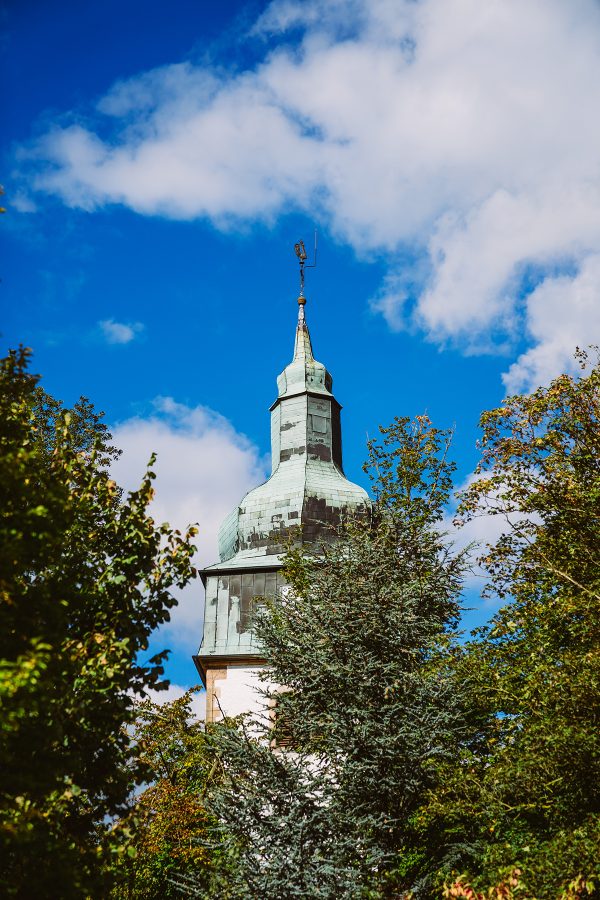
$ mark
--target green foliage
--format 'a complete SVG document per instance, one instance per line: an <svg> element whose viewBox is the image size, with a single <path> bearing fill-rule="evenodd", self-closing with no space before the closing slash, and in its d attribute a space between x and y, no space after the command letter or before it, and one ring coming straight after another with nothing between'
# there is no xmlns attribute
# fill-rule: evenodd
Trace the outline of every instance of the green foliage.
<svg viewBox="0 0 600 900"><path fill-rule="evenodd" d="M102 854L118 847L118 829L111 827L111 819L124 810L131 788L142 780L146 766L133 754L126 726L133 721L133 695L158 684L162 674L161 657L144 659L150 632L167 619L174 600L168 590L174 584L182 586L195 574L191 564L193 528L185 537L163 525L157 527L146 510L153 494L153 473L148 470L139 489L123 497L106 468L116 452L100 419L84 400L70 413L41 391L27 369L27 351L12 352L0 365L0 674L0 854L2 858L3 895L23 898L105 896L100 876Z"/></svg>
<svg viewBox="0 0 600 900"><path fill-rule="evenodd" d="M300 897L394 897L411 890L418 896L569 898L595 896L600 880L600 542L600 367L581 352L582 377L563 376L531 395L511 397L500 408L483 414L482 460L476 480L462 498L462 516L499 515L505 523L505 533L483 558L490 576L487 590L510 602L462 649L451 640L464 557L452 554L438 528L451 484L445 438L425 421L397 420L369 450L375 500L370 516L346 521L337 542L313 557L291 550L285 567L290 590L278 603L268 603L256 626L270 667L269 678L282 686L282 693L265 693L276 709L273 741L289 751L275 750L247 726L242 734L231 724L215 734L226 764L225 779L213 799L237 867L229 896Z"/></svg>
<svg viewBox="0 0 600 900"><path fill-rule="evenodd" d="M238 865L229 894L236 897L290 898L395 896L411 888L421 892L450 849L422 829L419 812L428 791L436 784L438 766L455 754L465 731L460 693L446 677L444 669L451 647L466 556L454 552L440 530L454 466L446 460L451 435L433 428L425 416L413 421L396 419L369 448L369 469L376 499L371 509L343 523L336 540L312 555L291 549L284 569L289 588L276 602L267 602L255 625L269 668L268 678L281 687L265 697L277 709L273 734L257 740L257 724L248 723L241 731L231 725L215 729L214 739L224 762L224 777L210 799L223 827L224 839ZM269 748L270 738L293 749L286 753Z"/></svg>
<svg viewBox="0 0 600 900"><path fill-rule="evenodd" d="M212 822L204 807L203 799L208 782L215 774L216 766L207 746L203 723L192 717L191 702L198 689L192 689L179 699L160 705L147 700L137 705L137 715L133 740L141 760L147 766L149 786L137 797L133 809L122 824L132 830L127 853L117 860L116 871L118 883L113 892L114 897L135 900L168 900L182 895L174 883L193 871L199 888L206 889L214 868L219 866L219 856L210 843L209 834Z"/></svg>
<svg viewBox="0 0 600 900"><path fill-rule="evenodd" d="M206 731L190 718L191 694L164 706L132 701L161 678L161 657L143 660L149 632L168 617L170 584L184 584L192 575L190 538L153 523L146 510L152 495L152 472L126 498L107 472L117 452L101 419L84 399L70 412L40 390L22 352L11 354L0 367L0 652L0 846L4 895L24 898L110 896L146 900L184 896L278 900L387 897L566 900L596 896L600 886L600 365L581 352L582 377L563 376L529 396L514 396L483 416L482 459L477 478L462 497L461 516L501 515L506 531L482 559L489 572L488 594L497 594L507 605L463 647L454 639L467 552L456 552L441 531L454 468L447 458L451 435L433 428L427 418L398 419L368 446L374 503L340 525L335 541L309 552L291 548L284 565L288 587L276 601L266 599L254 625L267 662L264 717L224 721ZM147 788L131 802L132 790L145 779Z"/></svg>
<svg viewBox="0 0 600 900"><path fill-rule="evenodd" d="M480 475L463 497L463 512L468 516L490 514L503 516L507 531L484 558L490 574L490 589L511 600L468 646L455 676L468 686L472 702L488 720L485 753L462 761L461 767L448 770L443 791L437 796L438 811L479 844L479 854L468 866L477 888L497 883L505 870L517 867L522 871L521 897L557 898L578 875L586 882L600 876L600 367L592 366L586 353L578 353L584 374L578 379L564 375L529 396L510 397L500 408L482 415L483 436Z"/></svg>
<svg viewBox="0 0 600 900"><path fill-rule="evenodd" d="M301 750L283 753L272 745L269 734L250 725L231 719L212 728L210 739L222 766L218 783L210 785L209 804L218 824L215 830L224 852L224 866L215 871L208 895L223 898L324 898L332 896L333 887L340 896L355 896L360 875L355 864L356 849L354 832L334 830L330 805L333 773L327 769L327 761L322 754L314 755ZM205 896L197 890L197 879L188 879L186 886L192 896ZM369 823L357 813L354 821L356 828Z"/></svg>

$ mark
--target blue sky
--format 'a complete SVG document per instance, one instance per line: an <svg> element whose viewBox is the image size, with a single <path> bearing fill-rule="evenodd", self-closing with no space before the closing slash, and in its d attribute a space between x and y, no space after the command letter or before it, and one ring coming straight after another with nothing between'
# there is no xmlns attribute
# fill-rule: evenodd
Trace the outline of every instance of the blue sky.
<svg viewBox="0 0 600 900"><path fill-rule="evenodd" d="M159 451L157 513L179 525L200 521L200 561L213 562L218 521L267 470L269 446L268 408L275 395L275 378L291 357L296 310L297 267L292 244L319 231L319 264L307 277L307 315L316 355L333 373L335 394L343 405L345 472L361 483L365 438L396 415L428 414L439 427L456 426L457 483L467 481L477 461L477 418L510 391L528 390L568 367L574 346L599 340L600 220L600 8L594 0L388 0L276 0L272 3L129 0L94 2L17 0L3 4L0 50L4 91L3 169L8 213L3 219L3 345L28 344L47 390L70 405L82 393L104 412L125 452L117 473L125 485L134 486L151 451ZM201 587L188 589L171 627L158 637L174 649L168 673L181 686L196 680L190 659L201 637ZM490 613L470 590L469 626Z"/></svg>

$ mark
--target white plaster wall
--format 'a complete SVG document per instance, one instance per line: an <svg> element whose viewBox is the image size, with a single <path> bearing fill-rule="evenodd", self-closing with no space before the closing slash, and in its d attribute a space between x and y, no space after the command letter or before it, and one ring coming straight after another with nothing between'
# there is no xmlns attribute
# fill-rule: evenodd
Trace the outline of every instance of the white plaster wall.
<svg viewBox="0 0 600 900"><path fill-rule="evenodd" d="M243 713L257 713L268 714L266 703L259 691L273 686L272 682L259 680L259 673L265 666L250 667L243 665L228 665L226 677L216 677L214 683L220 705L225 715L233 717Z"/></svg>

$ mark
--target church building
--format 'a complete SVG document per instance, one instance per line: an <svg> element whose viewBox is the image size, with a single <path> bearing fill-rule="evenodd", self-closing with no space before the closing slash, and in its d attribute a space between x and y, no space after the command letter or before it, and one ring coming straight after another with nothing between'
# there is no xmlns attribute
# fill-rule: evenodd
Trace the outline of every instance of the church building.
<svg viewBox="0 0 600 900"><path fill-rule="evenodd" d="M320 545L333 539L344 511L366 506L369 502L366 492L345 477L342 466L341 407L332 393L332 378L325 366L315 360L304 310L306 300L301 289L293 359L277 379L278 397L270 408L271 423L272 473L267 481L249 492L223 522L219 534L219 561L203 570L201 575L206 591L203 640L194 661L207 691L206 722L213 722L222 717L258 710L260 703L258 674L266 665L252 627L254 598L277 596L284 584L281 574L282 555L289 544Z"/></svg>

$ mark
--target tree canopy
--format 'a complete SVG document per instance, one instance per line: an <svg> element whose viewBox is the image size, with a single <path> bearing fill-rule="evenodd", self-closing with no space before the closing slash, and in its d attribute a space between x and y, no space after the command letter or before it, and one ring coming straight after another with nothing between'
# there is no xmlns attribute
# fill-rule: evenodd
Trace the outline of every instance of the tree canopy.
<svg viewBox="0 0 600 900"><path fill-rule="evenodd" d="M600 880L600 362L580 351L581 375L560 377L529 395L514 396L482 416L481 462L459 505L459 520L499 516L504 532L480 559L487 572L486 594L503 604L488 624L461 642L457 627L469 551L457 549L445 528L454 468L449 459L451 434L434 428L426 417L395 419L368 447L373 503L340 524L334 541L312 552L290 548L284 561L287 586L278 598L264 598L253 622L267 662L263 718L242 717L208 726L190 719L191 694L164 706L133 700L162 678L161 656L145 659L149 633L169 616L170 588L193 577L191 538L154 523L148 512L154 474L149 469L139 490L125 495L109 476L116 451L101 418L84 399L70 411L41 391L22 351L11 354L0 366L0 680L0 839L8 897L79 897L111 895L145 900L183 896L285 900L328 898L470 898L474 900L569 900L595 896Z"/></svg>
<svg viewBox="0 0 600 900"><path fill-rule="evenodd" d="M267 741L253 740L251 723L240 731L227 726L214 732L223 760L224 778L210 795L216 815L224 826L225 839L239 863L232 895L271 898L390 896L427 882L448 850L422 831L418 813L435 781L439 762L455 753L465 731L460 694L445 678L443 661L452 649L466 553L454 551L440 527L451 486L452 465L447 458L450 437L422 417L414 421L398 419L369 445L369 468L376 498L371 508L341 524L336 542L311 555L292 549L287 554L284 571L288 586L280 599L266 604L255 625L276 691L266 691L266 701L275 706L275 726ZM270 740L289 749L271 752Z"/></svg>
<svg viewBox="0 0 600 900"><path fill-rule="evenodd" d="M133 741L142 762L146 765L148 785L137 797L123 824L130 827L129 853L120 855L114 868L117 882L112 894L115 898L126 897L130 900L167 900L181 896L179 885L188 873L193 872L199 889L206 890L221 859L219 852L213 845L212 828L214 824L205 807L204 798L208 784L215 775L217 766L208 746L203 722L194 716L191 705L197 688L170 702L159 704L146 699L137 705Z"/></svg>
<svg viewBox="0 0 600 900"><path fill-rule="evenodd" d="M564 375L529 395L509 397L500 407L482 414L482 458L473 483L463 494L459 515L465 520L481 515L502 517L503 534L481 559L488 572L487 593L505 605L463 645L453 639L465 555L455 552L439 529L450 488L445 436L424 420L397 420L369 450L375 500L370 517L345 522L337 543L312 556L290 551L285 569L290 587L279 602L269 603L257 623L272 679L281 686L281 693L265 692L275 710L274 747L228 722L216 733L225 765L225 780L213 794L214 809L239 868L229 883L231 896L300 897L418 897L525 898L546 900L592 896L600 885L600 566L600 365L588 355L580 352L581 376Z"/></svg>
<svg viewBox="0 0 600 900"><path fill-rule="evenodd" d="M579 378L563 375L529 395L509 397L499 408L482 414L482 458L477 477L462 499L463 516L492 515L502 517L506 531L482 559L489 573L487 592L497 594L506 604L467 645L454 675L487 722L485 754L474 755L459 768L449 769L439 801L456 828L475 842L478 852L468 865L476 885L485 887L518 868L521 896L554 899L580 877L581 897L600 877L600 365L584 352L577 353L583 371Z"/></svg>
<svg viewBox="0 0 600 900"><path fill-rule="evenodd" d="M0 841L4 895L27 898L102 896L101 856L110 850L113 818L125 809L132 788L144 778L145 766L133 752L127 727L133 720L134 696L159 683L163 672L161 655L147 659L148 635L166 620L175 601L169 588L183 585L195 574L191 563L193 528L185 536L153 521L147 510L153 495L151 468L146 472L139 489L125 495L111 478L107 466L116 454L105 426L84 399L70 412L39 389L37 377L29 373L27 350L12 351L0 364L0 697L2 712L0 739Z"/></svg>

